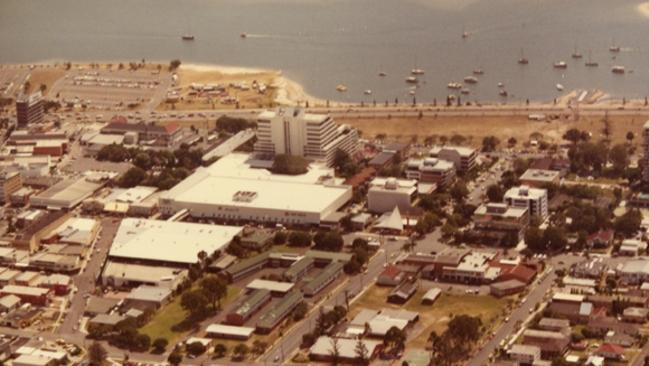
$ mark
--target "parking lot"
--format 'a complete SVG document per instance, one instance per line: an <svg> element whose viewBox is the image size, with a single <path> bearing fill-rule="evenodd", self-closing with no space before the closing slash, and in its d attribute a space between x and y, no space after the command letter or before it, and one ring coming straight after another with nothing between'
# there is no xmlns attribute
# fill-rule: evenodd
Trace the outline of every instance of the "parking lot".
<svg viewBox="0 0 649 366"><path fill-rule="evenodd" d="M51 88L50 95L55 96L60 102L85 105L87 108L104 110L109 109L123 109L139 107L158 100L158 96L163 95L166 88L168 76L166 72L147 69L134 71L124 70L85 69L70 71Z"/></svg>

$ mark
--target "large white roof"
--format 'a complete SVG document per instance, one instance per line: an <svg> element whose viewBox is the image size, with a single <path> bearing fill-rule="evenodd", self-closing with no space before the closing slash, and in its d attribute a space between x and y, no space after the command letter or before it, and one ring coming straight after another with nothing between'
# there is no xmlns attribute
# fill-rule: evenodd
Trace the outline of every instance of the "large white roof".
<svg viewBox="0 0 649 366"><path fill-rule="evenodd" d="M225 248L232 238L241 232L242 227L212 225L142 219L126 218L121 223L109 253L113 257L161 261L165 262L189 264L198 262L197 256L199 252L204 251L209 254Z"/></svg>
<svg viewBox="0 0 649 366"><path fill-rule="evenodd" d="M192 175L161 196L162 199L170 199L180 202L207 204L226 206L247 207L308 212L321 212L326 209L336 200L348 192L349 187L343 186L323 184L321 177L326 176L333 177L333 170L313 163L306 174L293 176L273 174L267 170L251 168L246 162L249 156L245 154L230 154L206 168L200 168ZM251 192L256 194L255 198L249 201L235 201L233 198L237 192Z"/></svg>

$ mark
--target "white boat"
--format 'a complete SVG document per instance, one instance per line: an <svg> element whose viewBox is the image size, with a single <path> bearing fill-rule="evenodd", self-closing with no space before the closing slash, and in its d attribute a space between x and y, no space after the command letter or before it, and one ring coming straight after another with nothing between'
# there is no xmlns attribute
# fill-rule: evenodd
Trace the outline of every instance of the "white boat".
<svg viewBox="0 0 649 366"><path fill-rule="evenodd" d="M521 47L520 54L520 58L518 59L518 63L522 65L526 65L530 62L529 61L524 55L524 52L522 48Z"/></svg>
<svg viewBox="0 0 649 366"><path fill-rule="evenodd" d="M508 92L506 90L502 89L499 91L499 95L503 97L507 97L508 96Z"/></svg>
<svg viewBox="0 0 649 366"><path fill-rule="evenodd" d="M411 70L411 74L414 75L422 75L426 72L422 69L418 68L414 68Z"/></svg>
<svg viewBox="0 0 649 366"><path fill-rule="evenodd" d="M503 88L504 86L505 85L501 82L497 82L499 83L497 84L499 88Z"/></svg>
<svg viewBox="0 0 649 366"><path fill-rule="evenodd" d="M344 84L340 84L336 86L336 90L339 92L346 92L347 90L347 86L344 85Z"/></svg>
<svg viewBox="0 0 649 366"><path fill-rule="evenodd" d="M580 59L584 56L578 51L576 44L573 52L571 56L574 59Z"/></svg>
<svg viewBox="0 0 649 366"><path fill-rule="evenodd" d="M413 95L413 97L416 93L416 91L414 90L410 90L409 93L409 95Z"/></svg>
<svg viewBox="0 0 649 366"><path fill-rule="evenodd" d="M185 41L193 41L195 39L194 35L190 34L186 34L182 35L181 39Z"/></svg>
<svg viewBox="0 0 649 366"><path fill-rule="evenodd" d="M455 82L451 82L447 84L447 88L450 89L461 89L463 85L460 83Z"/></svg>
<svg viewBox="0 0 649 366"><path fill-rule="evenodd" d="M556 89L559 91L563 91L564 90L564 86L561 84L557 83L556 85Z"/></svg>
<svg viewBox="0 0 649 366"><path fill-rule="evenodd" d="M474 75L482 75L484 74L484 70L480 68L476 69L474 69L473 72Z"/></svg>
<svg viewBox="0 0 649 366"><path fill-rule="evenodd" d="M616 65L611 68L612 72L618 74L624 74L625 72L625 68L624 66Z"/></svg>
<svg viewBox="0 0 649 366"><path fill-rule="evenodd" d="M619 51L621 50L620 46L614 44L609 47L609 51L615 53L621 52Z"/></svg>
<svg viewBox="0 0 649 366"><path fill-rule="evenodd" d="M464 78L464 82L470 84L475 84L479 81L478 80L476 77L472 76L468 76Z"/></svg>
<svg viewBox="0 0 649 366"><path fill-rule="evenodd" d="M585 63L585 66L588 67L597 67L599 66L598 62L592 60L592 53L589 49L589 54L588 59Z"/></svg>
<svg viewBox="0 0 649 366"><path fill-rule="evenodd" d="M566 69L567 67L567 63L564 61L557 61L559 62L555 62L553 65L554 68L562 69Z"/></svg>
<svg viewBox="0 0 649 366"><path fill-rule="evenodd" d="M466 88L464 88L460 90L461 94L466 95L470 94L470 90Z"/></svg>
<svg viewBox="0 0 649 366"><path fill-rule="evenodd" d="M416 77L412 76L408 77L404 80L408 83L412 83L414 84L418 83L418 79Z"/></svg>
<svg viewBox="0 0 649 366"><path fill-rule="evenodd" d="M372 94L372 90L368 89L364 91L365 96L366 95L370 95Z"/></svg>

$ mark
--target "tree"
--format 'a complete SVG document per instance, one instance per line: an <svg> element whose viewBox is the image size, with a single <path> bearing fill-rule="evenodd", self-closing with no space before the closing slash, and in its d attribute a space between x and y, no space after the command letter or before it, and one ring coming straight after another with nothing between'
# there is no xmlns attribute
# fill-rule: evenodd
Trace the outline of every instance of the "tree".
<svg viewBox="0 0 649 366"><path fill-rule="evenodd" d="M300 156L291 155L285 154L276 155L272 166L271 171L277 174L296 175L303 174L307 172L309 164L307 160Z"/></svg>
<svg viewBox="0 0 649 366"><path fill-rule="evenodd" d="M227 284L221 277L213 275L209 275L200 280L200 287L203 291L204 296L212 303L212 307L215 311L221 307L221 301L227 294Z"/></svg>
<svg viewBox="0 0 649 366"><path fill-rule="evenodd" d="M406 337L402 330L394 326L389 329L384 338L384 345L385 345L397 350L402 350L405 346Z"/></svg>
<svg viewBox="0 0 649 366"><path fill-rule="evenodd" d="M277 231L274 236L273 239L273 244L275 245L279 245L284 244L287 240L287 236L286 232L282 230L283 231Z"/></svg>
<svg viewBox="0 0 649 366"><path fill-rule="evenodd" d="M334 158L333 165L338 173L344 177L348 178L352 176L358 172L359 168L357 164L353 160L348 153L341 149L337 149L335 153Z"/></svg>
<svg viewBox="0 0 649 366"><path fill-rule="evenodd" d="M582 132L575 128L571 128L573 129L569 129L565 134L564 132L563 139L570 141L574 144L575 144L582 139Z"/></svg>
<svg viewBox="0 0 649 366"><path fill-rule="evenodd" d="M105 361L107 356L107 352L101 344L97 342L93 342L88 349L89 362L91 366L100 366Z"/></svg>
<svg viewBox="0 0 649 366"><path fill-rule="evenodd" d="M311 245L312 238L310 234L306 232L296 231L294 231L289 234L288 239L288 245L293 246L306 247Z"/></svg>
<svg viewBox="0 0 649 366"><path fill-rule="evenodd" d="M628 151L626 146L622 144L617 144L610 150L609 157L613 165L613 168L618 175L623 173L629 163Z"/></svg>
<svg viewBox="0 0 649 366"><path fill-rule="evenodd" d="M320 231L314 236L313 240L315 244L315 249L334 252L338 252L342 250L344 243L344 241L340 233L336 231L328 231L326 232Z"/></svg>
<svg viewBox="0 0 649 366"><path fill-rule="evenodd" d="M202 354L206 351L206 347L200 342L192 342L194 343L187 344L186 347L186 352L192 355L197 356L198 356Z"/></svg>
<svg viewBox="0 0 649 366"><path fill-rule="evenodd" d="M180 65L181 65L181 61L179 59L175 59L171 61L170 60L169 69L171 71L177 70Z"/></svg>
<svg viewBox="0 0 649 366"><path fill-rule="evenodd" d="M493 184L488 187L486 192L487 196L491 202L502 202L504 194L504 192L501 186L497 184Z"/></svg>
<svg viewBox="0 0 649 366"><path fill-rule="evenodd" d="M201 290L193 290L184 293L181 298L181 305L185 310L189 312L192 317L198 318L203 316L207 313L207 309L209 304L209 300Z"/></svg>
<svg viewBox="0 0 649 366"><path fill-rule="evenodd" d="M227 348L224 344L220 343L219 343L215 345L214 350L214 355L216 358L220 358L224 357L227 352Z"/></svg>
<svg viewBox="0 0 649 366"><path fill-rule="evenodd" d="M119 185L124 188L128 188L133 187L138 185L146 179L147 175L146 171L141 168L137 167L132 167L122 176L119 182Z"/></svg>
<svg viewBox="0 0 649 366"><path fill-rule="evenodd" d="M257 124L253 121L244 118L240 118L223 115L217 119L216 123L216 127L218 130L227 132L233 134L240 132L240 131L252 128L256 128Z"/></svg>
<svg viewBox="0 0 649 366"><path fill-rule="evenodd" d="M497 137L493 136L487 136L483 138L482 145L482 151L485 152L491 152L495 150L500 143L500 141Z"/></svg>
<svg viewBox="0 0 649 366"><path fill-rule="evenodd" d="M615 219L614 223L614 227L617 232L627 237L634 235L640 228L642 221L642 215L639 210L632 209L628 211L621 216Z"/></svg>
<svg viewBox="0 0 649 366"><path fill-rule="evenodd" d="M233 350L233 355L235 359L242 360L246 358L249 352L249 347L244 343L239 343Z"/></svg>
<svg viewBox="0 0 649 366"><path fill-rule="evenodd" d="M450 189L449 194L450 192L451 197L457 201L463 201L469 193L468 189L465 182L463 180L459 180L455 182L455 183Z"/></svg>
<svg viewBox="0 0 649 366"><path fill-rule="evenodd" d="M513 137L510 137L508 140L508 146L510 147L514 147L517 143L517 139Z"/></svg>
<svg viewBox="0 0 649 366"><path fill-rule="evenodd" d="M360 339L358 339L355 348L355 353L357 358L358 358L360 365L368 365L369 363L369 351L366 346L364 342Z"/></svg>
<svg viewBox="0 0 649 366"><path fill-rule="evenodd" d="M631 144L633 141L635 137L635 134L633 132L629 131L628 133L627 131L626 138L629 144Z"/></svg>
<svg viewBox="0 0 649 366"><path fill-rule="evenodd" d="M306 315L308 311L308 307L306 303L304 302L300 302L294 309L292 312L292 317L294 321L298 321L304 318Z"/></svg>
<svg viewBox="0 0 649 366"><path fill-rule="evenodd" d="M168 340L164 338L156 338L153 342L153 346L156 353L163 353L168 345Z"/></svg>
<svg viewBox="0 0 649 366"><path fill-rule="evenodd" d="M171 365L178 366L182 361L182 354L176 350L174 350L168 357L168 361Z"/></svg>
<svg viewBox="0 0 649 366"><path fill-rule="evenodd" d="M253 353L259 355L263 354L266 350L268 346L268 344L266 342L258 340L256 340L253 342L252 351Z"/></svg>

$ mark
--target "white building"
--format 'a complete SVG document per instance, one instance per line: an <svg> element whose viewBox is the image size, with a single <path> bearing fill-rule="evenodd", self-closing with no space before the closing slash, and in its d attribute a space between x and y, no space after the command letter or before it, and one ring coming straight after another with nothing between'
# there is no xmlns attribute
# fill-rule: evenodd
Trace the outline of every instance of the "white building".
<svg viewBox="0 0 649 366"><path fill-rule="evenodd" d="M257 119L257 141L254 147L254 152L266 155L285 154L301 156L310 159L323 161L331 167L336 151L340 149L352 155L358 150L358 134L356 130L346 126L338 126L331 116L306 113L300 109L277 109L279 110L262 112Z"/></svg>
<svg viewBox="0 0 649 366"><path fill-rule="evenodd" d="M429 156L452 162L456 166L457 171L464 172L468 171L474 168L477 162L478 153L475 149L467 147L451 146L434 146L429 152Z"/></svg>
<svg viewBox="0 0 649 366"><path fill-rule="evenodd" d="M532 345L514 344L511 348L507 353L512 359L522 364L531 365L536 361L541 359L541 351L539 347Z"/></svg>
<svg viewBox="0 0 649 366"><path fill-rule="evenodd" d="M616 273L623 282L627 284L638 284L649 281L649 261L646 257L642 259L634 260L629 260L625 262L619 264L616 269Z"/></svg>
<svg viewBox="0 0 649 366"><path fill-rule="evenodd" d="M375 213L383 213L393 211L396 206L402 211L407 210L411 208L411 204L417 193L417 182L414 180L404 180L393 178L376 178L371 181L367 196L368 202L368 210Z"/></svg>
<svg viewBox="0 0 649 366"><path fill-rule="evenodd" d="M224 250L231 241L233 237L241 233L242 227L212 225L154 220L126 218L122 220L114 239L109 254L110 259L125 261L162 263L186 266L197 262L199 253L203 251L210 255L218 250Z"/></svg>
<svg viewBox="0 0 649 366"><path fill-rule="evenodd" d="M449 161L430 157L423 159L411 159L407 161L405 173L408 179L415 179L421 182L435 183L440 187L445 187L450 185L453 181L456 175L455 164Z"/></svg>
<svg viewBox="0 0 649 366"><path fill-rule="evenodd" d="M294 176L273 174L268 170L251 168L248 162L249 154L230 154L206 168L198 168L196 172L167 192L160 196L160 210L165 215L171 215L185 208L192 217L294 224L319 224L322 219L335 212L352 198L352 186L342 185L342 180L333 178L333 170L318 164L311 164L307 173Z"/></svg>
<svg viewBox="0 0 649 366"><path fill-rule="evenodd" d="M536 216L545 219L548 215L548 197L546 189L532 188L524 185L517 187L512 187L505 193L504 198L505 202L510 206L523 208L527 208L531 216Z"/></svg>

